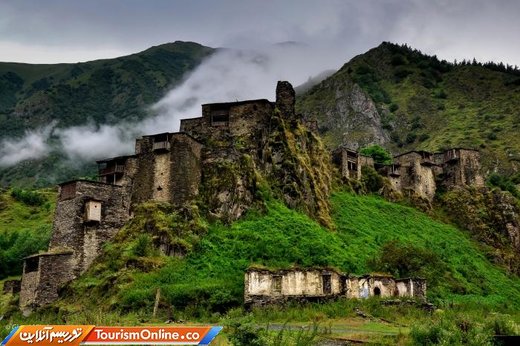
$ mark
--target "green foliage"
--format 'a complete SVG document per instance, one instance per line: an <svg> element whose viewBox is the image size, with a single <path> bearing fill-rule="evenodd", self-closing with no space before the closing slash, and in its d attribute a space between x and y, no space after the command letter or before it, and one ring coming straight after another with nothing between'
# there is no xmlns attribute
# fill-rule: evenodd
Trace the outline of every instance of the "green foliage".
<svg viewBox="0 0 520 346"><path fill-rule="evenodd" d="M44 204L47 200L43 195L36 191L30 190L26 190L17 188L13 188L11 192L11 196L18 201L23 203L29 206L40 206Z"/></svg>
<svg viewBox="0 0 520 346"><path fill-rule="evenodd" d="M386 91L381 87L380 83L380 78L375 70L368 65L364 64L366 65L361 65L357 68L352 76L353 81L361 86L371 97L375 102L388 104L391 103L390 97Z"/></svg>
<svg viewBox="0 0 520 346"><path fill-rule="evenodd" d="M389 111L393 113L394 112L398 110L399 109L399 105L395 103L392 103L389 108Z"/></svg>
<svg viewBox="0 0 520 346"><path fill-rule="evenodd" d="M395 240L391 240L383 245L380 250L378 256L369 261L368 265L373 271L386 273L390 273L399 278L414 277L421 277L426 278L429 285L434 285L438 282L438 278L445 275L447 271L446 265L444 264L439 255L429 249L419 247L409 243L405 244Z"/></svg>
<svg viewBox="0 0 520 346"><path fill-rule="evenodd" d="M504 316L488 317L490 316L478 316L450 313L434 316L434 318L428 324L414 325L410 333L411 341L413 345L495 345L493 338L494 335L519 335L514 322Z"/></svg>
<svg viewBox="0 0 520 346"><path fill-rule="evenodd" d="M331 266L345 272L359 275L370 272L374 258L379 268L401 275L416 273L428 277L428 297L440 304L445 301L466 302L478 301L480 305L501 308L507 304L516 304L515 298L520 292L520 282L491 264L467 235L455 228L435 221L417 210L387 202L378 197L358 196L346 193L337 193L331 197L334 211L333 218L338 230L331 232L307 217L272 199L267 202L265 214L251 213L244 219L230 225L212 224L205 235L184 258L166 257L155 254L150 257L139 258L136 266L135 254L124 250L136 241L139 227L122 238L118 237L111 246L105 249L106 254L87 276L78 280L73 284L71 297L83 296L87 289L90 295L108 298L107 309L125 311L151 311L156 291L160 287L163 307L172 306L177 315L202 318L213 312L223 313L242 304L244 273L249 266L258 265L273 268ZM138 224L157 224L142 221L143 215L137 214ZM402 264L405 257L410 257L410 264ZM389 261L383 260L383 254L390 255ZM389 245L395 238L396 244ZM149 267L146 263L156 264Z"/></svg>
<svg viewBox="0 0 520 346"><path fill-rule="evenodd" d="M383 188L384 184L383 178L373 167L367 166L363 166L361 172L362 170L362 176L361 180L365 187L368 192L377 193Z"/></svg>
<svg viewBox="0 0 520 346"><path fill-rule="evenodd" d="M520 198L520 193L516 186L518 180L517 176L509 177L495 173L492 173L488 178L487 182L491 186L497 187L504 191L508 191L513 195L518 198Z"/></svg>
<svg viewBox="0 0 520 346"><path fill-rule="evenodd" d="M38 252L47 248L50 237L54 204L56 196L55 192L49 190L27 191L15 189L16 190L0 192L0 279L4 278L11 275L20 275L22 271L22 258Z"/></svg>
<svg viewBox="0 0 520 346"><path fill-rule="evenodd" d="M23 258L30 255L38 252L47 248L50 239L51 229L50 225L44 225L33 230L24 229L17 231L0 231L0 279L1 279L14 275L20 275L22 272Z"/></svg>
<svg viewBox="0 0 520 346"><path fill-rule="evenodd" d="M386 164L391 164L392 162L392 157L390 153L385 149L379 145L375 144L370 146L362 148L359 153L366 156L369 156L373 158L375 163Z"/></svg>
<svg viewBox="0 0 520 346"><path fill-rule="evenodd" d="M267 345L266 338L266 330L259 328L249 321L249 322L240 321L234 323L231 325L232 331L229 336L229 339L232 345L237 346L263 346Z"/></svg>

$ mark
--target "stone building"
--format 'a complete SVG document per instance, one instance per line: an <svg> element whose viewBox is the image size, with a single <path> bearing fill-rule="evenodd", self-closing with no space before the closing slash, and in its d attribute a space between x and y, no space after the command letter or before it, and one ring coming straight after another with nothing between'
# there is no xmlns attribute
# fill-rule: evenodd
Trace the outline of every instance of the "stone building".
<svg viewBox="0 0 520 346"><path fill-rule="evenodd" d="M433 154L425 151L411 151L394 157L394 161L395 161L400 173L399 178L399 183L394 185L400 187L400 191L407 195L417 195L428 200L433 200L436 190L435 174L434 172L436 164L434 160Z"/></svg>
<svg viewBox="0 0 520 346"><path fill-rule="evenodd" d="M75 278L88 269L100 252L102 245L113 237L129 218L129 199L124 187L100 182L81 180L60 183L58 198L54 218L52 233L48 251L25 258L24 262L20 296L20 307L26 311L53 301L58 297L58 289L65 283Z"/></svg>
<svg viewBox="0 0 520 346"><path fill-rule="evenodd" d="M20 308L27 312L58 299L60 288L86 271L101 252L102 245L114 237L118 230L132 217L136 205L150 200L167 202L179 208L197 202L208 216L227 222L237 219L258 200L258 176L271 181L274 189L279 183L292 189L280 189L281 195L289 205L300 207L312 216L325 214L330 181L315 178L329 160L327 154L311 131L306 128L300 116L294 113L295 91L288 82L278 82L275 103L264 99L202 105L202 117L181 120L180 132L173 133L167 132L137 138L134 154L98 160L98 181L77 180L60 184L50 245L47 252L25 258L20 295ZM299 165L294 163L294 150L299 150L298 156L312 165ZM285 136L289 136L293 147L289 147ZM316 162L322 164L319 169L313 166Z"/></svg>
<svg viewBox="0 0 520 346"><path fill-rule="evenodd" d="M3 283L3 288L2 290L3 294L15 294L20 292L21 288L21 282L22 281L14 279L16 280L5 280Z"/></svg>
<svg viewBox="0 0 520 346"><path fill-rule="evenodd" d="M442 152L434 153L423 151L410 151L393 157L393 163L388 165L374 164L373 160L368 160L353 150L341 146L333 151L333 162L340 170L342 178L351 178L358 179L362 176L360 168L364 165L371 166L377 169L378 173L388 178L393 189L407 196L419 197L427 200L432 201L438 188L450 189L457 186L484 186L484 179L481 173L480 155L478 150L459 148L453 148Z"/></svg>
<svg viewBox="0 0 520 346"><path fill-rule="evenodd" d="M419 278L412 278L396 279L389 275L375 274L374 275L354 276L348 276L345 280L345 295L349 298L358 298L362 299L370 297L377 296L384 298L393 297L411 297L426 298L426 280Z"/></svg>
<svg viewBox="0 0 520 346"><path fill-rule="evenodd" d="M333 269L325 268L295 269L278 270L274 271L261 268L250 268L245 272L244 289L244 302L246 306L259 306L271 303L278 303L290 300L303 300L307 301L329 299L341 297L362 299L374 296L387 297L412 297L426 299L426 280L419 278L396 279L391 276L381 274L358 276L345 275Z"/></svg>
<svg viewBox="0 0 520 346"><path fill-rule="evenodd" d="M332 152L332 158L335 165L339 167L341 176L342 178L361 179L361 171L364 166L374 167L374 162L373 158L369 156L365 156L357 152L356 150L348 148L344 146L341 146Z"/></svg>
<svg viewBox="0 0 520 346"><path fill-rule="evenodd" d="M245 282L244 301L246 305L263 305L268 303L281 302L292 299L315 300L340 296L344 290L342 276L342 274L332 269L290 269L286 270L272 271L265 269L256 269L250 268L245 275Z"/></svg>

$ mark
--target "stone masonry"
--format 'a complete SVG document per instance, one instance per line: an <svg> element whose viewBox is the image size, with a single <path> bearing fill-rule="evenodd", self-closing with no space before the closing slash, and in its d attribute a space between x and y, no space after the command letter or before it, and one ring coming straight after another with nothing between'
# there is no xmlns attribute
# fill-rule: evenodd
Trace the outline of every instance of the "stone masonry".
<svg viewBox="0 0 520 346"><path fill-rule="evenodd" d="M339 168L342 178L361 179L361 167L365 165L373 167L382 175L388 178L392 189L410 197L420 197L432 202L438 187L448 190L458 186L474 186L479 187L484 186L484 179L481 173L480 156L478 150L459 148L452 148L443 152L435 153L424 151L411 151L395 156L392 164L386 165L376 164L360 155L354 150L339 146L333 153L333 163Z"/></svg>
<svg viewBox="0 0 520 346"><path fill-rule="evenodd" d="M343 274L333 269L323 268L273 270L253 268L249 268L245 274L245 280L244 301L247 306L260 306L272 303L279 303L291 300L309 301L329 299L341 297L363 299L374 296L385 298L392 297L402 297L426 299L426 280L419 278L412 278L396 279L389 275L377 274L373 275L355 276Z"/></svg>
<svg viewBox="0 0 520 346"><path fill-rule="evenodd" d="M136 140L135 154L99 160L99 181L77 180L60 184L50 245L47 252L25 258L20 295L20 309L27 312L56 300L62 287L86 271L100 254L103 244L112 239L119 229L132 217L135 206L150 200L166 202L180 208L191 203L198 203L208 216L227 222L237 219L260 199L257 193L260 177L285 186L292 186L291 190L280 189L281 197L293 206L298 206L319 220L326 220L330 182L317 174L328 169L328 156L311 130L305 127L300 115L294 112L295 94L289 82L278 82L276 103L264 99L202 105L202 117L181 120L180 132L146 135ZM295 149L300 159L311 163L303 165L294 162Z"/></svg>

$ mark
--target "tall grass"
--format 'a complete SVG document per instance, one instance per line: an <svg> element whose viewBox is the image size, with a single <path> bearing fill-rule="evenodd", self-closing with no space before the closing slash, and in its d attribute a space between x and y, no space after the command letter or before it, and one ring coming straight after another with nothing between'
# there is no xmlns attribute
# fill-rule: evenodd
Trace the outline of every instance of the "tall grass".
<svg viewBox="0 0 520 346"><path fill-rule="evenodd" d="M149 309L153 303L155 290L161 287L164 303L193 316L201 316L209 311L221 313L242 303L244 271L253 263L273 268L285 268L293 266L333 266L347 273L362 274L370 271L369 262L380 255L382 247L390 241L396 240L403 244L412 244L416 248L428 249L440 262L444 270L429 282L428 297L441 306L475 303L490 309L517 308L520 303L517 298L520 294L520 279L506 276L504 271L492 265L479 250L478 245L463 232L452 226L441 223L414 209L387 202L377 197L367 196L357 196L344 192L333 194L332 201L337 232L332 232L323 228L304 215L288 208L276 201L269 201L266 215L250 214L248 218L228 226L214 223L193 252L186 259L168 259L166 265L159 270L147 273L132 273L132 282L119 293L116 305L126 310L139 309Z"/></svg>

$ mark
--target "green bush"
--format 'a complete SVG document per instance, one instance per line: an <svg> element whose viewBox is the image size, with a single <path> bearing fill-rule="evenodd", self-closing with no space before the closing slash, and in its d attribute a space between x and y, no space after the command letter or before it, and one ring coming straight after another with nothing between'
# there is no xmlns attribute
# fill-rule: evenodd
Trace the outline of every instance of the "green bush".
<svg viewBox="0 0 520 346"><path fill-rule="evenodd" d="M487 139L492 140L496 140L498 138L496 133L494 132L489 132L487 135Z"/></svg>
<svg viewBox="0 0 520 346"><path fill-rule="evenodd" d="M11 192L11 196L16 200L29 206L40 206L47 202L47 199L43 195L36 191L27 190L15 188Z"/></svg>
<svg viewBox="0 0 520 346"><path fill-rule="evenodd" d="M392 157L390 153L382 147L376 144L361 149L360 152L362 155L369 156L373 158L375 163L388 164L392 163Z"/></svg>
<svg viewBox="0 0 520 346"><path fill-rule="evenodd" d="M438 281L437 277L442 276L446 270L446 266L437 254L430 250L409 244L405 244L394 240L384 244L381 249L378 256L369 261L369 267L373 270L378 272L389 273L399 278L412 277L426 277L430 283Z"/></svg>
<svg viewBox="0 0 520 346"><path fill-rule="evenodd" d="M407 144L411 144L414 143L417 138L417 134L414 132L409 132L411 133L407 133L409 134L407 135L405 140Z"/></svg>
<svg viewBox="0 0 520 346"><path fill-rule="evenodd" d="M362 182L365 186L368 192L376 193L378 192L383 188L384 184L383 177L377 173L377 171L373 168L368 166L364 166L363 168L362 166Z"/></svg>
<svg viewBox="0 0 520 346"><path fill-rule="evenodd" d="M389 111L393 113L394 112L398 110L399 109L399 105L395 103L392 103L389 108Z"/></svg>
<svg viewBox="0 0 520 346"><path fill-rule="evenodd" d="M513 195L518 198L520 198L520 193L517 188L515 184L516 184L517 177L515 176L511 178L500 175L496 173L494 173L489 176L488 180L488 184L491 186L500 188L501 190L510 192Z"/></svg>
<svg viewBox="0 0 520 346"><path fill-rule="evenodd" d="M19 275L22 273L23 259L25 257L47 248L50 239L51 227L47 225L35 230L7 231L0 231L0 279L1 279L14 275Z"/></svg>

